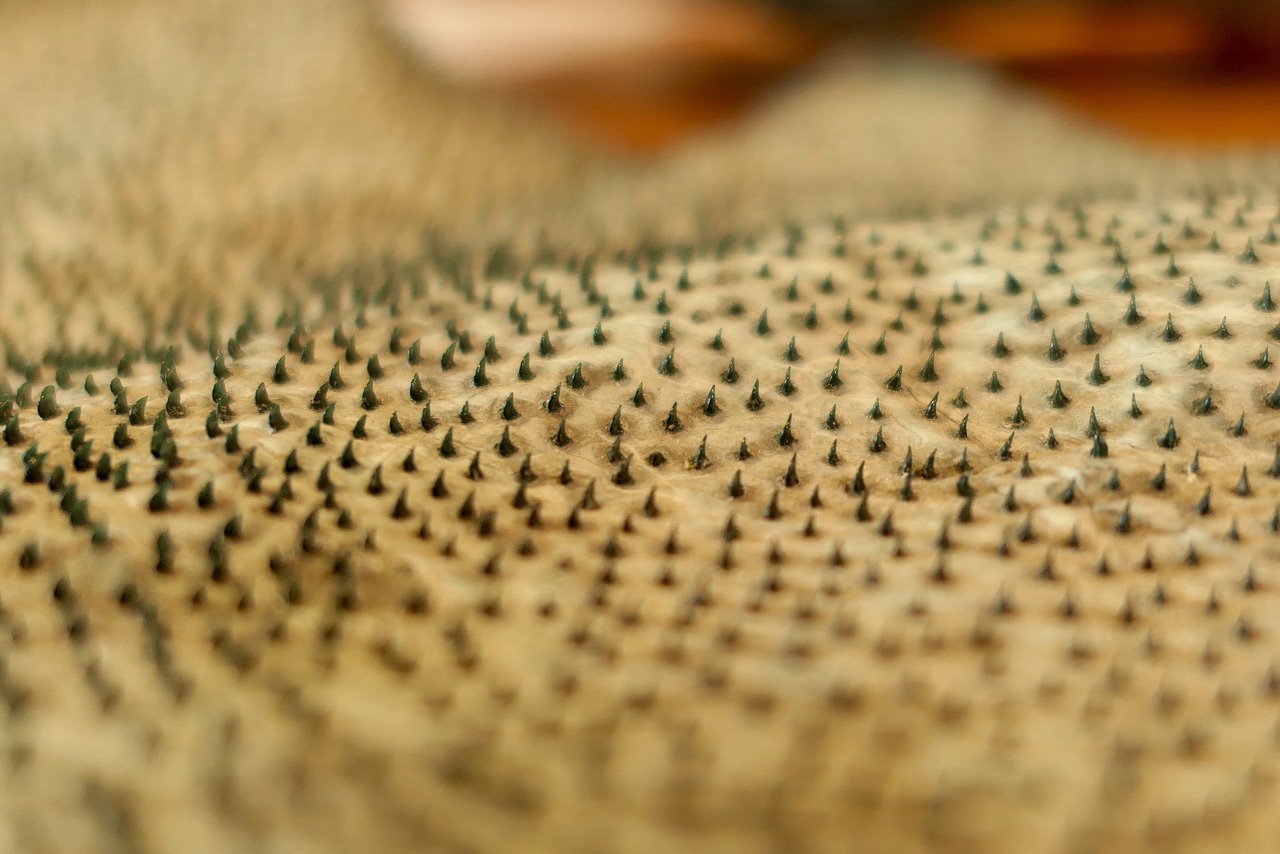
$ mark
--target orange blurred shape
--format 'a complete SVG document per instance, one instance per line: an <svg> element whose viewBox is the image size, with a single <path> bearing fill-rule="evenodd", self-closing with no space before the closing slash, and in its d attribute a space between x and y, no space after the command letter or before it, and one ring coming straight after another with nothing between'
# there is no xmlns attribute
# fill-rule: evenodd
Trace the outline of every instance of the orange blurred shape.
<svg viewBox="0 0 1280 854"><path fill-rule="evenodd" d="M1280 57L1280 12L1267 2L1238 4L1224 11L1217 3L1158 2L1116 3L1069 0L1036 3L1014 2L956 2L906 24L905 35L943 53L968 61L990 64L1071 111L1118 131L1149 139L1212 144L1280 142ZM736 116L784 65L776 61L768 65L727 65L700 85L687 85L626 100L572 92L552 96L562 114L588 133L635 150L658 149L689 133ZM756 28L762 39L797 44L793 31ZM807 53L762 45L760 51L800 62ZM739 5L742 16L758 14L747 4ZM833 35L814 31L812 44Z"/></svg>
<svg viewBox="0 0 1280 854"><path fill-rule="evenodd" d="M463 78L535 100L585 136L625 151L649 152L665 148L689 135L732 120L746 110L770 84L802 67L823 44L858 34L822 21L784 15L768 4L748 0L597 0L573 28L531 10L558 5L575 10L583 0L542 0L531 6L517 0L384 0L401 11L401 27L424 48ZM895 20L893 34L962 60L993 66L1052 101L1115 130L1153 139L1213 143L1280 142L1280 66L1280 0L1136 0L939 0L923 15ZM469 26L438 26L453 19Z"/></svg>
<svg viewBox="0 0 1280 854"><path fill-rule="evenodd" d="M615 93L586 90L566 91L549 88L536 94L542 103L565 123L582 135L613 148L639 154L658 152L691 135L723 125L736 119L756 101L770 81L766 80L714 80L692 81L675 90L645 94L633 93L621 98Z"/></svg>
<svg viewBox="0 0 1280 854"><path fill-rule="evenodd" d="M753 0L382 0L395 29L446 74L469 85L495 89L545 106L584 135L618 148L638 152L658 150L693 132L723 123L742 112L767 86L809 58L820 39L791 16Z"/></svg>
<svg viewBox="0 0 1280 854"><path fill-rule="evenodd" d="M528 81L517 89L534 97L580 134L619 150L642 154L665 150L685 137L729 123L747 110L772 85L812 57L822 39L792 19L750 2L715 0L711 2L687 2L682 12L684 33L667 44L648 74L631 77L605 77L589 72Z"/></svg>
<svg viewBox="0 0 1280 854"><path fill-rule="evenodd" d="M1192 56L1211 50L1216 44L1209 20L1189 7L1149 2L1105 6L1081 3L1036 4L1032 3L970 2L944 7L924 18L918 25L920 34L930 42L964 58L1002 62L1032 61L1057 57L1099 57L1124 58Z"/></svg>

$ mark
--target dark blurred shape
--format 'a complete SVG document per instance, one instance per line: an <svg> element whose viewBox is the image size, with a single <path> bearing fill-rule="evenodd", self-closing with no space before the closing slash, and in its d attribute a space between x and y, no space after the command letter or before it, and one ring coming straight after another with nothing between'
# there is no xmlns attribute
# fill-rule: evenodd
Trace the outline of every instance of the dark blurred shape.
<svg viewBox="0 0 1280 854"><path fill-rule="evenodd" d="M1269 2L1091 2L1059 0L1052 2L966 2L935 9L917 25L923 41L951 55L991 64L1064 106L1120 131L1147 138L1206 144L1280 142L1280 113L1270 108L1280 97L1280 9Z"/></svg>

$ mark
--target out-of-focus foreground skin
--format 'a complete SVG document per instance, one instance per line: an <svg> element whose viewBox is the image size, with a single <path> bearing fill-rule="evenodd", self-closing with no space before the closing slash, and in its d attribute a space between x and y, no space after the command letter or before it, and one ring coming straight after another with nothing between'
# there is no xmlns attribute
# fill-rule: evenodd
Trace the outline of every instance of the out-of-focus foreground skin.
<svg viewBox="0 0 1280 854"><path fill-rule="evenodd" d="M580 0L387 0L392 24L436 66L470 84L502 89L543 105L591 138L632 150L655 150L739 115L779 79L802 68L823 47L858 53L914 42L955 57L996 66L1054 101L1117 129L1149 138L1218 143L1280 140L1280 118L1266 106L1280 96L1280 15L1268 2L1207 3L1194 0L1147 0L1137 3L1102 0L981 0L923 0L891 3L857 0L809 3L702 0L694 1L612 0L604 5Z"/></svg>
<svg viewBox="0 0 1280 854"><path fill-rule="evenodd" d="M407 59L363 7L338 0L48 0L0 3L0 850L22 852L1152 851L1265 851L1275 840L1280 592L1276 277L1276 160L1154 151L1094 133L967 67L915 56L831 60L732 129L645 162L607 157L528 110L443 83Z"/></svg>

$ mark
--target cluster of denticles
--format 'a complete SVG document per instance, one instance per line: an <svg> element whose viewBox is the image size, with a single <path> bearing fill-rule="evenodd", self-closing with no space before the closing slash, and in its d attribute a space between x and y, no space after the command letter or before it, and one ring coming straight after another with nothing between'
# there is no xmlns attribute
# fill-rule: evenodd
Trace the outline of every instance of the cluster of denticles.
<svg viewBox="0 0 1280 854"><path fill-rule="evenodd" d="M1174 603L1169 568L1228 567L1240 597L1262 589L1252 558L1280 526L1247 469L1267 441L1246 419L1280 407L1280 392L1257 396L1224 425L1214 388L1149 404L1166 414L1172 399L1185 410L1154 425L1140 394L1185 378L1103 360L1098 345L1128 336L1188 349L1194 323L1148 317L1131 263L1110 230L1102 239L1118 272L1105 290L1067 284L1062 238L1054 231L1042 288L970 258L994 287L934 290L923 251L893 250L891 271L872 253L854 264L840 227L829 266L856 271L846 280L803 272L814 253L795 231L778 257L749 249L614 267L584 263L476 283L468 276L398 279L365 294L331 327L286 310L272 332L250 316L204 365L177 346L122 355L109 382L97 368L79 380L65 364L39 393L33 378L6 395L4 441L21 462L22 480L3 495L15 562L24 574L49 570L51 594L72 640L87 640L94 604L71 560L84 540L109 558L116 602L138 616L162 681L178 699L192 690L168 640L171 602L229 611L208 635L215 655L245 675L289 637L289 611L317 612L315 643L329 662L353 613L447 614L438 651L409 652L382 633L370 645L387 669L408 676L440 657L467 672L482 668L483 626L522 606L554 629L528 640L617 656L617 631L650 631L660 659L682 667L698 637L725 655L772 642L770 625L790 626L779 650L788 660L819 658L858 634L849 603L874 611L897 600L876 590L908 592L907 616L927 616L930 600L964 604L970 645L979 655L996 643L998 622L1022 612L1013 590L1026 580L1053 590L1053 612L1074 626L1099 602L1118 631L1137 631ZM1268 333L1253 329L1275 309L1269 285L1207 287L1179 282L1180 304L1225 315L1208 339L1258 349L1234 371L1269 371ZM1187 437L1240 447L1241 467L1217 493L1200 475L1200 455ZM1242 605L1224 609L1225 583L1187 585L1203 594L1203 614L1227 616L1240 643L1254 643L1259 630ZM895 616L880 614L877 656L899 655ZM1195 536L1143 519L1143 508L1169 505ZM1189 379L1214 367L1202 344L1180 360ZM987 317L1009 323L978 350L970 342ZM263 612L266 631L233 630L236 616ZM1261 262L1251 243L1231 262L1242 274ZM106 706L119 698L97 668L91 681ZM1084 313L1072 335L1058 335L1059 311ZM1072 629L1068 654L1087 660L1094 648ZM1184 275L1158 237L1167 282ZM1086 602L1078 587L1124 579ZM724 689L723 668L702 669L704 685ZM850 689L840 679L829 697L847 707ZM149 354L159 367L154 379L136 376ZM1208 540L1198 534L1203 520L1224 519ZM713 271L737 269L739 281L714 282ZM804 628L829 619L825 641ZM1280 478L1269 448L1261 470Z"/></svg>

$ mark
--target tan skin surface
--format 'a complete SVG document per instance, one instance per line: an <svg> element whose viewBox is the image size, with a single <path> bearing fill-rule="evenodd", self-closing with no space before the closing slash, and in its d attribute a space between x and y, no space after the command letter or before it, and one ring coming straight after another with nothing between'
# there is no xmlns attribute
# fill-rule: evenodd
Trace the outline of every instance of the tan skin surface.
<svg viewBox="0 0 1280 854"><path fill-rule="evenodd" d="M0 137L0 340L34 369L2 368L4 382L31 393L0 460L14 503L0 527L0 851L67 852L754 852L1268 851L1277 838L1278 694L1268 676L1280 628L1280 539L1272 532L1276 366L1255 367L1279 315L1255 307L1280 264L1270 232L1275 167L1216 159L1201 169L1122 151L980 81L916 70L835 81L688 155L617 166L413 68L343 0L51 0L0 4L0 114L20 117ZM216 440L206 435L216 379L205 336L221 345L253 314L224 386L232 401ZM115 338L156 351L127 370L73 364ZM179 445L165 509L149 510L161 465L150 449L157 431ZM158 362L173 343L184 414L155 429L169 393ZM36 448L77 494L26 481L23 455ZM543 502L541 529L513 504L524 453L537 476L524 497ZM1131 201L1057 205L1102 184L1137 188ZM332 425L311 404L336 363L342 378ZM958 459L968 447L974 518L961 526ZM455 317L472 340L449 371L440 362ZM1093 458L1085 429L1092 406L1106 430L1109 457ZM997 457L1021 394L1027 419L1004 462ZM923 378L940 298L944 317L933 382ZM454 248L470 252L476 291L464 298ZM906 448L914 446L914 502L899 499ZM617 484L612 441L632 456L632 485ZM719 568L729 514L740 528L729 572ZM870 520L847 489L864 459ZM280 515L270 512L295 449L299 465ZM430 394L436 426L423 430L413 374ZM490 334L499 352L480 388L473 376ZM967 444L956 438L959 387L970 401ZM118 371L124 399L146 424L117 413L111 383ZM498 240L515 245L515 263L488 264ZM1137 291L1119 292L1118 241ZM980 192L992 200L954 215L941 211ZM597 507L568 518L594 478ZM37 403L49 385L60 414L44 419ZM907 554L879 531L890 511ZM401 297L361 308L389 280ZM590 292L572 265L596 257ZM1055 330L1067 356L1050 363L1047 339ZM669 433L663 422L675 402L685 429ZM1154 444L1175 417L1179 446ZM1122 322L1134 292L1145 322ZM1216 412L1192 413L1211 384ZM936 570L943 521L953 544ZM765 408L745 408L757 376ZM317 483L327 462L337 505ZM372 356L382 371L365 408ZM64 377L42 354L69 354ZM823 387L837 358L844 386ZM542 407L561 382L562 412ZM710 466L691 465L705 435ZM1102 339L1081 341L1086 313ZM1169 312L1181 339L1160 339ZM1096 355L1109 383L1088 381ZM1132 498L1130 532L1114 528ZM502 457L504 426L520 451ZM650 278L648 248L666 247ZM1059 498L1076 471L1076 502ZM720 413L702 411L713 383ZM839 539L847 565L827 565ZM1055 580L1038 577L1051 549ZM790 416L796 444L777 441ZM1193 510L1212 486L1212 513ZM1247 464L1252 495L1235 492ZM1049 401L1058 380L1071 405ZM451 427L458 453L439 453ZM1182 302L1193 277L1202 300ZM566 382L581 362L587 385ZM727 492L740 467L744 495ZM903 364L903 388L884 385Z"/></svg>

